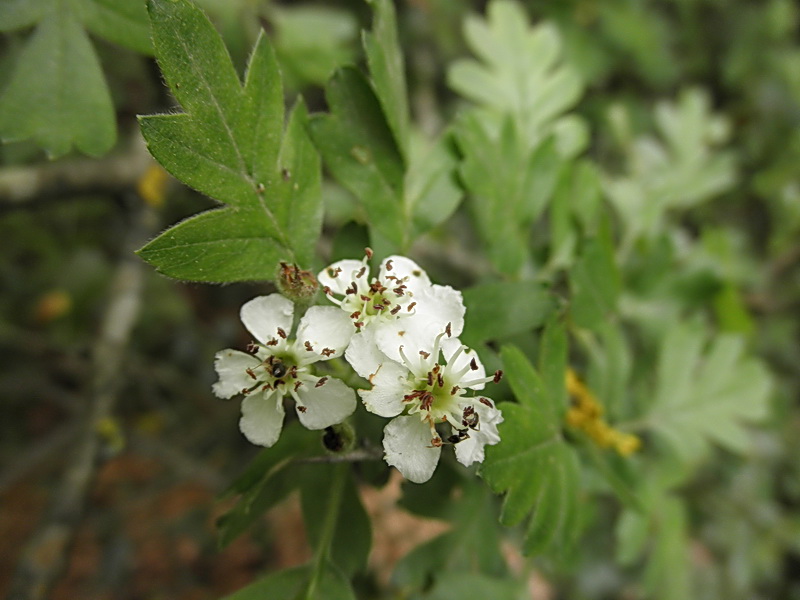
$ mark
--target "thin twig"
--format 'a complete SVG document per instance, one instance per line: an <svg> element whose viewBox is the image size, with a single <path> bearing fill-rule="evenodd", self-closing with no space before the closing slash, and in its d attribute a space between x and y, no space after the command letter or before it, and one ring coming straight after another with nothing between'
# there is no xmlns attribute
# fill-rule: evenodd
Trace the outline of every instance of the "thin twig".
<svg viewBox="0 0 800 600"><path fill-rule="evenodd" d="M110 288L110 296L92 354L93 376L89 393L90 401L84 423L70 460L44 519L24 549L11 586L10 600L40 600L45 598L64 567L68 548L83 511L88 490L94 477L98 453L103 445L98 425L110 417L121 382L120 373L127 344L138 314L143 284L142 263L127 251L118 267ZM142 205L137 222L132 228L126 246L131 250L142 242L151 226L152 214Z"/></svg>
<svg viewBox="0 0 800 600"><path fill-rule="evenodd" d="M133 141L125 151L100 159L78 159L26 166L13 166L0 169L0 210L6 210L34 202L39 203L58 198L81 195L102 195L116 197L135 188L136 184L144 171L152 161L140 136L132 136Z"/></svg>
<svg viewBox="0 0 800 600"><path fill-rule="evenodd" d="M355 462L378 460L383 459L383 451L377 448L365 448L342 454L331 454L298 459L296 463L332 463Z"/></svg>

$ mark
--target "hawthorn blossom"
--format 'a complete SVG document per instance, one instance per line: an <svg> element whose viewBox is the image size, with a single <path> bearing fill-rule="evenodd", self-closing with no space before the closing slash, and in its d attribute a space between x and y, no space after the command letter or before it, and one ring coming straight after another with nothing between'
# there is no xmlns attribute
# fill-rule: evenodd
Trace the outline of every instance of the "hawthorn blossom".
<svg viewBox="0 0 800 600"><path fill-rule="evenodd" d="M313 363L341 356L352 337L352 325L347 316L334 307L310 307L298 324L295 340L288 337L292 329L294 306L292 302L278 293L254 298L242 306L240 314L242 322L257 341L250 344L247 353L230 349L217 352L214 365L220 380L213 385L213 392L220 398L230 398L239 394L244 395L240 428L251 443L269 447L278 440L284 417L283 398L288 395L293 398L300 423L310 429L322 429L341 422L356 410L355 392L338 379L314 375L310 368Z"/></svg>
<svg viewBox="0 0 800 600"><path fill-rule="evenodd" d="M500 442L497 425L503 421L502 413L488 397L465 395L468 390L482 391L486 382L498 381L503 373L499 371L488 377L476 354L451 335L451 328L447 327L444 332L436 335L431 350L404 345L399 347L400 363L376 351L368 335L354 335L346 357L358 374L369 380L373 387L369 390L358 390L367 410L384 417L394 417L384 429L383 446L387 463L396 467L409 480L418 483L426 482L436 469L443 445L453 445L457 460L466 466L484 460L484 446Z"/></svg>
<svg viewBox="0 0 800 600"><path fill-rule="evenodd" d="M398 349L400 345L419 347L430 346L433 339L430 332L442 331L449 322L453 335L459 335L463 328L465 309L461 293L451 287L432 284L424 270L412 260L401 256L391 256L381 262L377 277L371 277L368 262L373 252L368 248L363 260L342 260L332 264L318 274L318 279L329 300L340 307L351 320L357 332L370 332L370 338L382 353L395 360L400 360Z"/></svg>

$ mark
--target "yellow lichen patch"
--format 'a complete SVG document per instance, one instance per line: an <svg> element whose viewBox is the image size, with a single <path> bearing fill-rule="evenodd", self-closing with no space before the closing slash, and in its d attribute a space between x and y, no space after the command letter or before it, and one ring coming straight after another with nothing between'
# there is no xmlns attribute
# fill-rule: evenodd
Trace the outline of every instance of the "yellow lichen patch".
<svg viewBox="0 0 800 600"><path fill-rule="evenodd" d="M566 374L566 384L568 392L573 399L573 403L566 416L566 421L569 426L582 431L601 448L612 448L622 456L628 456L639 450L642 441L635 435L619 431L611 426L602 418L604 411L602 406L591 392L572 369L568 368Z"/></svg>
<svg viewBox="0 0 800 600"><path fill-rule="evenodd" d="M162 206L165 200L169 175L163 168L156 164L151 164L137 182L137 192L147 204L154 208L158 208Z"/></svg>

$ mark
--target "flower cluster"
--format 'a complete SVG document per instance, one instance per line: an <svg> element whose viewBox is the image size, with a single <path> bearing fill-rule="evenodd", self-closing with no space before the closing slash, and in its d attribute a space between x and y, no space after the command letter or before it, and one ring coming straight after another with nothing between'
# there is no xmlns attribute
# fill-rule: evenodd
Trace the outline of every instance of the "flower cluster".
<svg viewBox="0 0 800 600"><path fill-rule="evenodd" d="M433 284L423 270L407 257L393 256L383 261L373 277L369 264L372 254L369 248L363 260L340 260L319 273L318 280L332 306L308 308L291 337L292 303L279 294L253 299L242 307L241 320L256 339L248 353L226 350L217 354L216 364L219 380L213 391L224 399L243 393L241 429L251 442L267 446L275 444L283 422L283 397L293 397L300 422L312 429L322 429L343 421L355 410L355 392L338 379L313 375L310 364L343 355L352 368L372 386L358 391L367 410L391 420L384 429L384 458L411 481L421 483L432 477L444 445L453 445L457 460L467 466L484 459L484 446L499 443L497 426L504 419L492 400L479 393L489 381L499 382L500 371L488 376L476 353L457 339L463 328L465 308L460 292L450 287Z"/></svg>

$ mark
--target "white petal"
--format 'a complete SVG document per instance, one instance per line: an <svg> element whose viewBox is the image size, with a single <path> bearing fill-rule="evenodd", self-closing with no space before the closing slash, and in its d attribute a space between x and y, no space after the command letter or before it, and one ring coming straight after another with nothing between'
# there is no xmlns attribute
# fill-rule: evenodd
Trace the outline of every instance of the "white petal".
<svg viewBox="0 0 800 600"><path fill-rule="evenodd" d="M292 321L294 306L291 301L279 294L257 297L249 301L242 306L240 313L241 320L250 333L261 343L266 343L271 339L279 337L277 332L280 327L287 335L291 333Z"/></svg>
<svg viewBox="0 0 800 600"><path fill-rule="evenodd" d="M485 455L484 451L485 445L495 445L501 440L496 426L504 420L501 412L491 400L485 399L492 403L492 407L486 406L477 397L469 400L474 400L473 406L480 418L479 427L475 430L470 429L468 433L470 437L456 444L455 451L457 460L467 467L475 462L483 462Z"/></svg>
<svg viewBox="0 0 800 600"><path fill-rule="evenodd" d="M389 257L382 262L380 267L379 278L383 281L388 276L394 276L400 278L408 277L406 284L410 290L414 293L419 289L430 286L430 279L424 270L416 263L407 257L394 255Z"/></svg>
<svg viewBox="0 0 800 600"><path fill-rule="evenodd" d="M485 369L476 351L468 348L458 354L454 362L450 359L462 344L460 340L456 338L443 338L441 342L441 348L444 359L448 366L448 371L453 372L459 371L465 368L472 363L473 359L477 369L469 368L458 383L462 388L468 386L464 385L471 380L482 379L486 377ZM480 383L469 386L469 389L480 390L485 387L485 383Z"/></svg>
<svg viewBox="0 0 800 600"><path fill-rule="evenodd" d="M301 360L304 364L337 357L343 354L356 330L351 320L347 314L337 307L331 307L313 306L308 309L300 321L296 336L297 342L296 351L299 358L314 353L314 360ZM304 342L308 342L313 350L309 352ZM325 349L334 351L322 354Z"/></svg>
<svg viewBox="0 0 800 600"><path fill-rule="evenodd" d="M215 395L220 398L230 398L255 385L256 380L246 373L246 369L259 365L259 360L250 354L231 349L227 349L216 353L215 358L215 369L219 377L219 381L213 384L212 389Z"/></svg>
<svg viewBox="0 0 800 600"><path fill-rule="evenodd" d="M466 310L461 292L449 286L433 285L424 289L413 298L417 303L414 316L417 320L428 323L431 328L441 331L450 323L452 336L457 337L463 331L465 310Z"/></svg>
<svg viewBox="0 0 800 600"><path fill-rule="evenodd" d="M432 435L429 427L416 416L406 416L393 419L384 429L383 445L385 453L385 459L388 464L395 467L409 480L416 483L422 483L430 479L437 465L441 451L441 447L432 447L431 443Z"/></svg>
<svg viewBox="0 0 800 600"><path fill-rule="evenodd" d="M298 406L297 413L300 421L306 428L316 430L340 423L354 412L357 404L355 391L347 386L341 380L330 378L322 385L317 387L307 384L302 385L297 389L297 394L301 401L305 411Z"/></svg>
<svg viewBox="0 0 800 600"><path fill-rule="evenodd" d="M375 344L374 332L374 328L368 328L353 336L347 349L345 354L345 358L354 370L362 377L368 379L371 375L377 371L379 367L387 358L378 348Z"/></svg>
<svg viewBox="0 0 800 600"><path fill-rule="evenodd" d="M393 361L387 359L369 379L373 386L371 390L358 390L367 410L382 417L393 417L399 415L405 407L403 397L411 391L408 387L406 377L409 373L406 368Z"/></svg>
<svg viewBox="0 0 800 600"><path fill-rule="evenodd" d="M340 295L344 295L346 290L355 278L355 274L359 272L364 265L363 261L348 259L338 261L325 268L318 274L317 278L321 288L329 287L334 294ZM368 268L364 275L364 282L369 282ZM337 273L340 268L342 270Z"/></svg>
<svg viewBox="0 0 800 600"><path fill-rule="evenodd" d="M391 321L382 321L374 326L377 346L388 356L399 361L399 346L403 345L407 354L422 351L430 352L433 347L436 335L445 331L449 322L452 337L459 335L463 328L465 307L460 293L448 286L429 286L414 296L415 306L413 315L406 315Z"/></svg>
<svg viewBox="0 0 800 600"><path fill-rule="evenodd" d="M283 424L284 414L282 395L274 392L267 393L255 393L245 397L242 403L242 416L240 420L240 429L251 443L267 447L273 446L278 439Z"/></svg>

